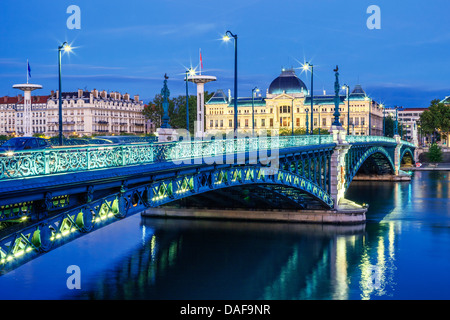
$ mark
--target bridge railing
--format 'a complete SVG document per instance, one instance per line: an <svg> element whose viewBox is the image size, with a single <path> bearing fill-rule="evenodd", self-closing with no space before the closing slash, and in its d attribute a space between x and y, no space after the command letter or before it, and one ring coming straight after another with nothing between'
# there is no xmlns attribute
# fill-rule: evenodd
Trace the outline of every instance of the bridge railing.
<svg viewBox="0 0 450 320"><path fill-rule="evenodd" d="M395 138L380 136L362 136L348 135L345 140L349 143L370 142L385 142L392 143L396 144L397 142ZM401 143L407 146L412 147L417 147L412 143L407 141L401 140Z"/></svg>
<svg viewBox="0 0 450 320"><path fill-rule="evenodd" d="M381 142L396 143L396 140L393 138L381 136L361 136L349 135L346 137L346 141L349 143L368 142Z"/></svg>
<svg viewBox="0 0 450 320"><path fill-rule="evenodd" d="M113 168L136 165L175 161L180 160L221 156L222 155L263 150L277 150L285 148L333 143L331 135L314 136L281 136L215 140L162 143L103 146L90 146L57 148L29 151L11 152L0 154L0 180L85 171L97 169Z"/></svg>
<svg viewBox="0 0 450 320"><path fill-rule="evenodd" d="M277 150L286 148L333 143L331 135L317 135L309 136L305 135L303 136L285 136L265 137L234 139L224 139L204 141L205 140L195 141L181 142L174 144L169 153L167 159L173 161L200 158L212 158L228 154L234 154L246 152L256 152L262 150Z"/></svg>

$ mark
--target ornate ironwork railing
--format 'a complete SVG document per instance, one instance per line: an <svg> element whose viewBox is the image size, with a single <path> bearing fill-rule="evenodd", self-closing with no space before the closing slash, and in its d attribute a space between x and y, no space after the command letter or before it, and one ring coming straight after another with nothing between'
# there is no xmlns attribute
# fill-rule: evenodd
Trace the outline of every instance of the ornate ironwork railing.
<svg viewBox="0 0 450 320"><path fill-rule="evenodd" d="M381 136L361 136L349 135L346 137L346 141L350 143L367 142L381 142L396 143L396 140L393 138Z"/></svg>
<svg viewBox="0 0 450 320"><path fill-rule="evenodd" d="M346 141L350 143L367 142L381 142L396 143L396 142L395 138L380 136L360 136L350 135L346 137ZM401 144L411 147L417 147L412 143L407 141L401 140Z"/></svg>
<svg viewBox="0 0 450 320"><path fill-rule="evenodd" d="M334 138L330 135L305 135L301 136L286 136L264 137L198 141L197 140L166 143L142 143L118 145L87 146L58 148L40 150L0 153L0 180L85 171L97 169L113 168L145 164L182 161L188 159L211 158L234 154L267 150L280 150L286 148L326 144L332 144ZM347 136L349 142L369 142L373 141L396 142L392 138L368 136L357 137L353 136Z"/></svg>
<svg viewBox="0 0 450 320"><path fill-rule="evenodd" d="M263 150L271 150L294 147L332 143L332 136L311 136L248 138L219 140L160 143L141 143L129 145L100 146L87 146L64 148L56 148L30 151L10 152L0 154L0 180L55 174L85 171L96 169L111 168L144 164L210 157Z"/></svg>

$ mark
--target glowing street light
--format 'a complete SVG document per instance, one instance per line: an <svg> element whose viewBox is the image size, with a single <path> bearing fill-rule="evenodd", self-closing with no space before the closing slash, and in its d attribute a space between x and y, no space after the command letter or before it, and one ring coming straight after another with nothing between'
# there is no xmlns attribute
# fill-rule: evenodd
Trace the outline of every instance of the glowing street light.
<svg viewBox="0 0 450 320"><path fill-rule="evenodd" d="M346 84L344 84L342 88L346 90L347 100L348 115L347 124L347 135L350 135L350 108L349 93L350 87Z"/></svg>
<svg viewBox="0 0 450 320"><path fill-rule="evenodd" d="M261 91L256 87L252 89L252 135L253 137L255 133L254 130L255 125L254 114L254 99L255 91L257 92Z"/></svg>
<svg viewBox="0 0 450 320"><path fill-rule="evenodd" d="M311 103L311 128L310 133L312 136L313 132L313 65L310 63L308 62L302 65L303 72L304 71L306 72L310 70L311 72L311 87L310 91Z"/></svg>
<svg viewBox="0 0 450 320"><path fill-rule="evenodd" d="M223 37L222 39L227 42L231 40L231 37L234 38L235 48L235 53L234 80L234 133L235 137L237 136L237 132L238 126L237 128L238 121L238 117L237 100L238 96L237 91L237 35L229 31L227 31Z"/></svg>
<svg viewBox="0 0 450 320"><path fill-rule="evenodd" d="M187 70L186 71L186 128L189 133L189 103L188 86L188 75L191 76L195 76L196 74L195 69L191 68Z"/></svg>
<svg viewBox="0 0 450 320"><path fill-rule="evenodd" d="M58 47L58 64L59 84L59 145L62 146L63 144L63 129L62 110L62 99L61 78L61 51L63 51L67 53L71 52L72 50L71 46L66 42L63 43L63 44Z"/></svg>

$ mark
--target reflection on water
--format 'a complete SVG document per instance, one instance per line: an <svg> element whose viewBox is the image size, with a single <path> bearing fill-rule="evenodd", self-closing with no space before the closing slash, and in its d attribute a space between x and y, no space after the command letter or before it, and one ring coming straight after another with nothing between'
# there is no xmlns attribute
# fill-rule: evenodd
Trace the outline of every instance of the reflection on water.
<svg viewBox="0 0 450 320"><path fill-rule="evenodd" d="M251 222L233 222L143 219L141 227L154 232L148 240L144 240L141 247L119 263L110 271L98 277L87 292L83 292L80 297L95 299L312 299L319 298L348 299L349 288L346 274L352 272L354 263L349 264L348 259L356 261L364 242L364 225L352 226L328 226L276 223L272 224ZM334 282L331 288L326 283Z"/></svg>
<svg viewBox="0 0 450 320"><path fill-rule="evenodd" d="M42 298L43 278L49 279L49 274L70 264L79 264L83 273L82 291L70 291L64 286L67 275L62 275L54 284L46 282L44 287L52 293L51 298L76 299L300 299L449 299L450 261L448 250L450 244L449 175L443 172L416 172L411 183L354 182L345 197L357 202L370 204L367 224L348 226L255 222L236 222L171 219L144 219L136 216L122 220L50 253L0 278L0 288L14 293L20 283L33 293L25 298Z"/></svg>

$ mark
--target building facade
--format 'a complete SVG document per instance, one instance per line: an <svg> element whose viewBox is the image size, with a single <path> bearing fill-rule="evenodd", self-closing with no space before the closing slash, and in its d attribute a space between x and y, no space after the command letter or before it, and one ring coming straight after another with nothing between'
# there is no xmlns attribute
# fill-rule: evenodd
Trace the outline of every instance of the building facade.
<svg viewBox="0 0 450 320"><path fill-rule="evenodd" d="M20 136L24 134L24 97L20 94L14 97L0 97L0 135L15 135ZM32 96L31 103L31 119L32 133L40 133L44 134L48 131L46 130L47 122L47 102L50 96Z"/></svg>
<svg viewBox="0 0 450 320"><path fill-rule="evenodd" d="M265 98L261 97L238 98L238 128L240 132L253 133L252 120L253 118L255 135L264 130L288 131L311 128L311 97L305 84L300 80L292 69L283 69L279 77L274 79L267 90ZM366 95L361 86L357 85L349 95L348 101L346 94L340 96L340 122L346 129L350 124L350 134L361 135L383 135L383 107ZM234 112L234 99L228 93L228 97L222 90L217 90L213 96L205 105L206 131L213 134L221 132L226 133L234 128L233 120ZM329 130L334 120L334 95L324 95L313 96L313 128ZM350 117L348 122L348 111L350 107Z"/></svg>
<svg viewBox="0 0 450 320"><path fill-rule="evenodd" d="M93 91L62 92L63 132L65 136L101 135L118 134L145 134L145 119L142 112L144 105L137 94L133 98L128 94L122 94L115 92L98 91L94 89ZM50 137L59 135L59 91L52 92L50 96L32 96L31 114L32 134L39 133ZM0 97L0 134L21 136L23 132L24 103L22 95L15 97Z"/></svg>

